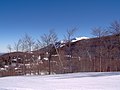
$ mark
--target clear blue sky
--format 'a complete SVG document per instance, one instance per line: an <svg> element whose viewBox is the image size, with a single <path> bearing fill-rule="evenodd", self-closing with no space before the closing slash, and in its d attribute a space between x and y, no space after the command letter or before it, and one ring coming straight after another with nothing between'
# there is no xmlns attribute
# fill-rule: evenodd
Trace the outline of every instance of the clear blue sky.
<svg viewBox="0 0 120 90"><path fill-rule="evenodd" d="M112 21L120 19L120 0L0 0L0 52L4 52L7 51L6 48L8 44L13 44L13 43L24 35L24 33L27 33L35 38L35 39L42 35L43 33L47 33L50 29L55 29L60 39L62 39L67 29L72 27L79 26L79 32L78 30L75 36L84 36L91 37L91 28L99 26L105 26L109 25Z"/></svg>

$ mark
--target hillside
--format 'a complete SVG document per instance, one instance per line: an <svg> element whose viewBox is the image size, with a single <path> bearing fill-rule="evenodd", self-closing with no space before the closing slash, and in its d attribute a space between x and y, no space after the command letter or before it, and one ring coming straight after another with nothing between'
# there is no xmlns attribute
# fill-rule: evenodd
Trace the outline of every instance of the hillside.
<svg viewBox="0 0 120 90"><path fill-rule="evenodd" d="M0 56L4 54L6 53L0 53Z"/></svg>
<svg viewBox="0 0 120 90"><path fill-rule="evenodd" d="M95 38L87 39L86 38L82 39L81 38L73 39L70 43L69 41L66 43L57 43L54 45L50 45L41 49L35 51L29 52L14 52L5 54L1 56L0 57L0 76L19 75L31 75L36 74L34 75L49 74L53 73L55 74L66 73L85 72L105 72L120 71L120 54L119 56L120 50L120 44L119 46L120 40L119 35L113 35L111 36L107 36L99 38Z"/></svg>

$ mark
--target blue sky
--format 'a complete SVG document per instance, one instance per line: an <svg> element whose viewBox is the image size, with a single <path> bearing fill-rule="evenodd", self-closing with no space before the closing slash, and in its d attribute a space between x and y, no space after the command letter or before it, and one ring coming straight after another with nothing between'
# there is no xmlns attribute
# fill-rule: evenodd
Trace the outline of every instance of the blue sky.
<svg viewBox="0 0 120 90"><path fill-rule="evenodd" d="M33 36L34 39L40 38L38 37L45 33L46 33L51 29L55 29L55 30L58 35L59 39L62 39L64 34L66 34L66 30L69 28L75 27L75 26L79 27L79 29L76 33L75 36L84 36L91 37L91 28L99 26L108 26L112 21L120 19L120 0L0 0L0 52L4 52L8 50L6 48L8 44L12 44L20 38L26 33L27 33L32 36Z"/></svg>

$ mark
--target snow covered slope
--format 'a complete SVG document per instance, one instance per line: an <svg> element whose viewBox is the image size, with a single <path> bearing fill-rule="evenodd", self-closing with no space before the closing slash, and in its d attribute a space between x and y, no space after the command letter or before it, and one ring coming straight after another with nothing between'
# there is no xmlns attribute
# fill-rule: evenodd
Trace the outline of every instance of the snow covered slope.
<svg viewBox="0 0 120 90"><path fill-rule="evenodd" d="M68 74L54 75L38 76L22 76L6 77L0 78L0 90L120 90L120 72L112 72L108 73L102 72L90 72L86 73L82 73Z"/></svg>

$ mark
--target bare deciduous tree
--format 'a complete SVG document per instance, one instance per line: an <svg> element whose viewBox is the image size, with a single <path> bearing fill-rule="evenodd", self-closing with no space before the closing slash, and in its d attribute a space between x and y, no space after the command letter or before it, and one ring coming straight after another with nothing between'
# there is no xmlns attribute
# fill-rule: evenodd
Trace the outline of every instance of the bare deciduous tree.
<svg viewBox="0 0 120 90"><path fill-rule="evenodd" d="M69 72L72 72L72 62L71 64L72 56L72 51L71 44L71 40L73 37L75 33L75 32L79 29L75 27L70 29L69 30L68 28L67 33L64 37L65 37L65 41L68 41L65 43L68 43L68 47L65 49L67 49L67 53L69 57Z"/></svg>
<svg viewBox="0 0 120 90"><path fill-rule="evenodd" d="M21 40L20 38L18 41L14 43L14 48L17 53L20 49L21 41Z"/></svg>
<svg viewBox="0 0 120 90"><path fill-rule="evenodd" d="M109 25L110 33L115 34L120 34L120 21L119 21L115 20L117 21L112 22L110 26Z"/></svg>
<svg viewBox="0 0 120 90"><path fill-rule="evenodd" d="M78 29L79 28L73 27L75 28L68 29L66 35L64 35L65 39L65 41L69 42L69 40L70 42L73 37L75 33Z"/></svg>
<svg viewBox="0 0 120 90"><path fill-rule="evenodd" d="M114 21L110 26L108 29L109 32L113 34L111 35L118 35L118 40L117 38L118 43L117 41L117 46L120 46L120 21Z"/></svg>
<svg viewBox="0 0 120 90"><path fill-rule="evenodd" d="M34 46L35 41L34 40L32 37L27 34L25 34L25 35L21 40L21 47L22 51L26 51L31 52Z"/></svg>
<svg viewBox="0 0 120 90"><path fill-rule="evenodd" d="M50 30L48 34L43 34L45 35L41 36L41 41L39 41L40 44L44 47L45 47L47 53L47 57L49 62L48 61L49 67L49 74L51 74L51 58L53 51L52 52L54 45L54 43L57 42L57 38L58 40L56 33L52 30Z"/></svg>
<svg viewBox="0 0 120 90"><path fill-rule="evenodd" d="M98 27L96 27L92 29L92 35L94 35L96 37L100 38L104 36L107 36L109 34L107 30L104 28Z"/></svg>
<svg viewBox="0 0 120 90"><path fill-rule="evenodd" d="M12 48L10 44L8 44L7 48L9 52L9 54L12 50Z"/></svg>
<svg viewBox="0 0 120 90"><path fill-rule="evenodd" d="M101 73L102 69L102 57L103 51L102 48L104 47L100 47L104 45L101 45L102 41L101 37L102 38L103 36L107 36L108 35L108 31L106 29L99 27L96 28L93 28L92 31L92 35L96 36L98 38L99 46L98 44L99 50L98 48L99 56L99 70Z"/></svg>
<svg viewBox="0 0 120 90"><path fill-rule="evenodd" d="M21 39L18 40L18 41L14 43L14 49L16 52L20 51ZM19 56L17 52L16 54L16 59L17 59L16 63L18 66L18 58Z"/></svg>
<svg viewBox="0 0 120 90"><path fill-rule="evenodd" d="M34 46L33 50L39 50L41 48L39 44L40 43L36 43Z"/></svg>
<svg viewBox="0 0 120 90"><path fill-rule="evenodd" d="M108 29L109 32L113 35L119 36L118 37L117 39L116 37L116 42L115 44L113 40L110 41L111 45L111 48L107 48L113 52L112 50L112 46L113 47L119 48L117 49L120 50L120 20L115 20L117 21L113 21L110 25ZM112 55L109 55L109 57L111 56L112 57ZM111 52L108 53L111 54ZM119 58L118 60L120 60ZM111 68L110 67L110 69L111 69ZM110 58L110 59L111 59L111 58Z"/></svg>

